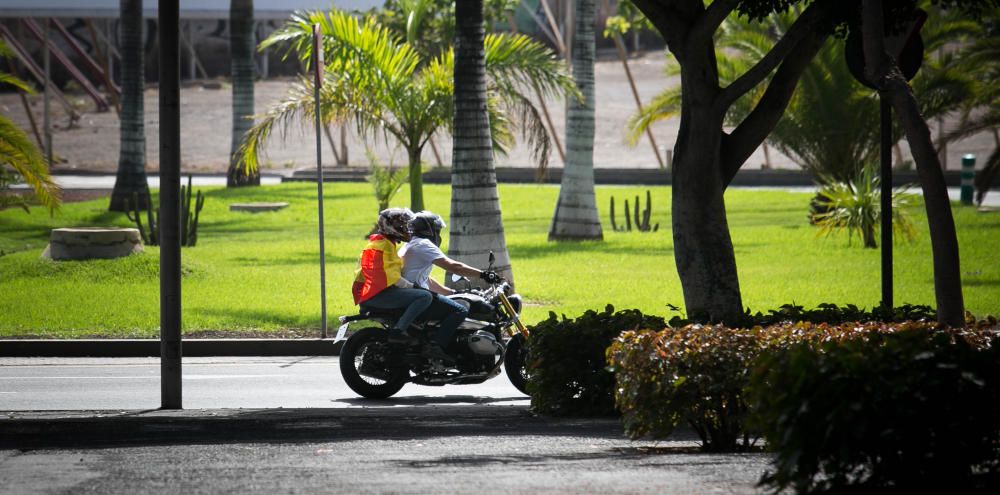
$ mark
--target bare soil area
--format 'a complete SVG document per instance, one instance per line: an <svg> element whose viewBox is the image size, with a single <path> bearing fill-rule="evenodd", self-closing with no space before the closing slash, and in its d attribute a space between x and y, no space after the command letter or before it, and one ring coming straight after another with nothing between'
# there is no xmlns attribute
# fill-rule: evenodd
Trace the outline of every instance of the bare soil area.
<svg viewBox="0 0 1000 495"><path fill-rule="evenodd" d="M231 143L231 94L228 82L211 81L186 81L181 93L182 169L186 172L226 172ZM614 57L603 56L596 64L597 125L594 152L594 166L602 168L655 168L659 165L648 140L644 139L633 148L627 144L624 130L629 117L637 108L621 63ZM55 98L51 101L54 151L59 163L54 169L61 172L83 171L113 173L117 166L119 143L119 122L115 111L99 113L93 111L93 104L82 95L67 95L83 117L71 127L65 110ZM274 136L269 146L266 172L289 173L296 168L315 167L315 137L309 124L291 127L285 137ZM641 99L647 102L658 92L678 82L664 75L665 56L654 50L629 61ZM405 165L405 153L379 140L364 141L349 131L346 140L350 166L368 167L365 149L371 149L382 164ZM158 91L152 87L145 92L145 120L147 141L148 171L158 171L159 152L158 135ZM962 154L972 153L984 159L995 145L992 135L982 134L950 146L947 151L948 169L958 168ZM283 98L293 79L271 79L258 82L255 87L256 112L262 112ZM443 134L435 138L437 157L430 147L424 150L424 160L430 166L450 166L451 137ZM10 116L24 128L30 130L29 118L16 94L0 94L0 111ZM679 118L656 124L654 135L662 155L674 145L679 124ZM507 156L497 158L497 166L536 167L525 147L519 145ZM564 142L564 101L548 101L547 106L560 138ZM798 168L788 158L772 150L771 165L776 168ZM40 94L30 97L31 106L40 127L43 103ZM766 161L760 148L746 164L745 168L759 168ZM335 159L328 142L324 139L324 165L334 165ZM562 167L560 157L554 151L549 166ZM334 136L339 147L339 132L334 128ZM903 155L908 160L908 151L904 142Z"/></svg>

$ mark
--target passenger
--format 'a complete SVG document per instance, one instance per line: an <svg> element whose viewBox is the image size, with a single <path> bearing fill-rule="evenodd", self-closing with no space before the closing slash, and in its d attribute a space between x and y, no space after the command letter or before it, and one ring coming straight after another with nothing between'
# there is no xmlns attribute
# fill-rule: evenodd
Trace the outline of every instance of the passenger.
<svg viewBox="0 0 1000 495"><path fill-rule="evenodd" d="M389 208L380 212L376 225L361 255L352 290L355 304L359 304L362 310L380 309L384 310L405 309L388 335L389 341L393 343L414 343L415 339L408 330L415 318L429 308L433 299L433 295L424 289L413 288L413 284L401 276L402 262L397 254L397 243L409 240L408 223L415 215L407 208Z"/></svg>

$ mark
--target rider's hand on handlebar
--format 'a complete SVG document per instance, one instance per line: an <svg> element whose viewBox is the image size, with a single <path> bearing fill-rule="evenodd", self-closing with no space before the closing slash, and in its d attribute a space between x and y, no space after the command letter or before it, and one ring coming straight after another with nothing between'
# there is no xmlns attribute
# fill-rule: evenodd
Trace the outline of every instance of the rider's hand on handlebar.
<svg viewBox="0 0 1000 495"><path fill-rule="evenodd" d="M501 276L497 273L493 271L482 271L479 277L488 283L493 284L497 284L503 280Z"/></svg>

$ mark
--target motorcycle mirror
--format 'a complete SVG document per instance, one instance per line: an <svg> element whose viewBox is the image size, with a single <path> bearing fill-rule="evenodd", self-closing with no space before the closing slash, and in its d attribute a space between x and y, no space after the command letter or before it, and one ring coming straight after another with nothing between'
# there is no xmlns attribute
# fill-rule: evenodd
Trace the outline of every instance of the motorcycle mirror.
<svg viewBox="0 0 1000 495"><path fill-rule="evenodd" d="M495 256L492 250L489 253L489 264L492 266L494 264L495 260Z"/></svg>

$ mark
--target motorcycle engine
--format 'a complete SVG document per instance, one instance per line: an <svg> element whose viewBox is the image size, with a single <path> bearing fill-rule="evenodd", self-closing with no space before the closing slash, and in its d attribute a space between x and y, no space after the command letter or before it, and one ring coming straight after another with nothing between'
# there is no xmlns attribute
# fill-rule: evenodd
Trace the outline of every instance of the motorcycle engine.
<svg viewBox="0 0 1000 495"><path fill-rule="evenodd" d="M468 336L466 341L469 348L475 355L483 355L494 356L500 351L501 347L492 333L483 330L479 330L472 333Z"/></svg>

